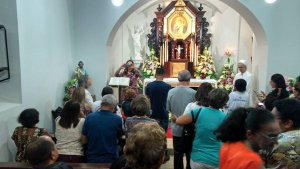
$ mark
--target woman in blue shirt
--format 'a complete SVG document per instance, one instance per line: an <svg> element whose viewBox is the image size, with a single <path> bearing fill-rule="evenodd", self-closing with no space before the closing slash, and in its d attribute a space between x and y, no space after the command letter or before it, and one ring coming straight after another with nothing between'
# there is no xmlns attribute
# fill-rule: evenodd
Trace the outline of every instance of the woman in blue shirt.
<svg viewBox="0 0 300 169"><path fill-rule="evenodd" d="M199 112L198 118L195 123L195 137L193 142L193 146L191 156L191 169L203 169L201 168L213 169L218 168L219 162L219 152L222 142L217 139L214 132L224 120L226 115L218 109L225 107L224 106L228 100L228 96L227 92L223 89L215 89L210 92L208 97L209 103L209 107L202 107L200 113L197 108L188 113L181 116L175 121L179 125L185 125L193 122L192 115L193 112L193 117L197 117L196 113Z"/></svg>

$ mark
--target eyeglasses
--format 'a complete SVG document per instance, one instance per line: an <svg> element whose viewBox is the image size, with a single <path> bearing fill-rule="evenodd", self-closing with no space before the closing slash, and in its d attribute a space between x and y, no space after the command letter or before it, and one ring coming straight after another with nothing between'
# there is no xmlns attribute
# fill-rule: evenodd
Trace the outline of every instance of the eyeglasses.
<svg viewBox="0 0 300 169"><path fill-rule="evenodd" d="M278 139L278 135L274 136L270 136L266 134L262 133L257 133L260 135L264 137L268 140L274 142L276 142Z"/></svg>

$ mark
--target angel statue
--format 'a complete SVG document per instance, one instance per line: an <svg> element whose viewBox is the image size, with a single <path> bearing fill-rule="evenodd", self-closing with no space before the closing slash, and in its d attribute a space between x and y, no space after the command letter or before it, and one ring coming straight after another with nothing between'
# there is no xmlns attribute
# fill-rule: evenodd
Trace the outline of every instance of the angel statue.
<svg viewBox="0 0 300 169"><path fill-rule="evenodd" d="M134 26L134 29L131 34L134 42L134 60L142 60L142 53L141 55L142 48L141 41L141 37L144 33L143 27L141 26Z"/></svg>

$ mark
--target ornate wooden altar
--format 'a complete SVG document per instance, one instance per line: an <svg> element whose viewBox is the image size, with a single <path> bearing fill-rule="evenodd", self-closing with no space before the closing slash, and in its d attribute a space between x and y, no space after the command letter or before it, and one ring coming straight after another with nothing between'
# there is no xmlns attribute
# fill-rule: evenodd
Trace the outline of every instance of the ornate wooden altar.
<svg viewBox="0 0 300 169"><path fill-rule="evenodd" d="M210 46L210 40L211 34L207 33L209 24L204 16L205 12L201 4L199 8L194 7L189 1L177 0L178 1L173 1L166 7L163 10L160 5L157 9L156 16L151 24L151 34L148 34L148 45L154 48L156 54L159 58L160 64L165 67L166 77L177 77L177 75L180 70L187 69L193 74L194 72L194 66L198 65L199 56L203 51L205 46Z"/></svg>

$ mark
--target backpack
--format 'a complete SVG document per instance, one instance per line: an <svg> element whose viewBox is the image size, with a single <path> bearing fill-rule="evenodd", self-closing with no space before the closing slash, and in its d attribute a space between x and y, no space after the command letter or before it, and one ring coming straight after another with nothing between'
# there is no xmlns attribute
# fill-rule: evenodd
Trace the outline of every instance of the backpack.
<svg viewBox="0 0 300 169"><path fill-rule="evenodd" d="M201 108L199 108L198 113L197 111L195 118L194 115L193 109L191 113L192 117L192 123L188 124L183 127L183 131L182 135L183 143L184 146L186 151L184 152L191 152L192 148L193 141L195 136L195 124L199 115L201 111Z"/></svg>

